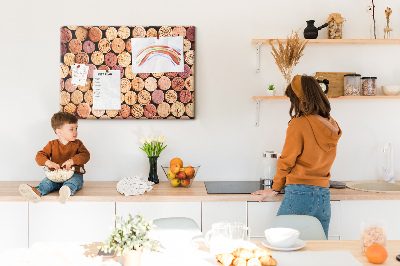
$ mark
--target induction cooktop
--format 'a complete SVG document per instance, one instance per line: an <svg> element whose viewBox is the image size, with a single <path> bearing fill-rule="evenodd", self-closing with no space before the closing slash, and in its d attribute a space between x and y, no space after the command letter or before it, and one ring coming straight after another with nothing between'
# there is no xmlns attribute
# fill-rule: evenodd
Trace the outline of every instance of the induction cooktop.
<svg viewBox="0 0 400 266"><path fill-rule="evenodd" d="M264 189L263 184L259 181L206 181L205 183L206 189L208 194L251 194L251 193L261 189Z"/></svg>

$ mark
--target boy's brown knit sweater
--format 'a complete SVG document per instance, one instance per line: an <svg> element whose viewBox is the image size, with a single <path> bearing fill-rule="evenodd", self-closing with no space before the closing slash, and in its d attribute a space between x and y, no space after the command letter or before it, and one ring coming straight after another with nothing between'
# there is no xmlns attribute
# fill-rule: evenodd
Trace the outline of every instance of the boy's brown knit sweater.
<svg viewBox="0 0 400 266"><path fill-rule="evenodd" d="M285 143L281 155L278 160L277 165L277 171L273 181L273 190L278 191L283 189L285 185L292 184L301 184L325 187L329 187L330 170L336 156L336 151L337 143L343 132L339 129L338 135L332 132L314 115L302 117L292 119L287 130Z"/></svg>
<svg viewBox="0 0 400 266"><path fill-rule="evenodd" d="M66 161L72 158L76 173L80 173L80 169L84 164L88 162L90 158L90 154L81 141L77 139L75 141L71 141L64 145L57 139L55 140L49 141L47 145L42 150L37 153L36 157L36 161L39 166L45 166L45 161L49 160L60 165L60 166Z"/></svg>

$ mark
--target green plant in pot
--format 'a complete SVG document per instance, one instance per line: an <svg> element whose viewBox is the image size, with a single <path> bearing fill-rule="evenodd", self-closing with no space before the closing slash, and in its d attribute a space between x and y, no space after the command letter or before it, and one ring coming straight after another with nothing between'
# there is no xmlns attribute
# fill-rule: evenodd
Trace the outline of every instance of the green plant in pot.
<svg viewBox="0 0 400 266"><path fill-rule="evenodd" d="M268 84L267 96L274 96L275 94L275 86L274 84L270 84L269 86Z"/></svg>
<svg viewBox="0 0 400 266"><path fill-rule="evenodd" d="M123 221L122 217L115 216L116 226L109 238L105 242L101 249L107 252L114 250L123 257L124 266L140 266L142 249L157 250L159 243L158 241L150 239L148 235L149 231L155 227L151 221L146 221L143 215L137 215L133 216L129 213L129 218Z"/></svg>

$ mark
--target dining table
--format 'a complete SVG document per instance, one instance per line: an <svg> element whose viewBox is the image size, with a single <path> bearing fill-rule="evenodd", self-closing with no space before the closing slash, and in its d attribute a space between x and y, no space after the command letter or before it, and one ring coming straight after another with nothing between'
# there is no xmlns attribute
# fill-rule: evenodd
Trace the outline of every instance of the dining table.
<svg viewBox="0 0 400 266"><path fill-rule="evenodd" d="M64 242L50 243L36 243L28 249L11 249L0 253L0 265L16 265L20 266L29 265L88 265L116 266L120 265L119 260L119 256L112 257L98 257L97 254L102 243L100 242L84 243ZM294 258L301 254L306 254L318 257L318 254L326 256L326 262L321 262L320 266L330 265L329 254L348 254L355 263L351 263L347 265L376 265L369 262L367 258L361 252L360 240L307 240L305 246L299 250L287 252L275 251L271 250L271 255L277 259L277 265L288 265L281 260L290 256ZM216 266L220 265L214 256L209 253L209 249L205 246L204 242L199 242L198 247L194 250L189 251L182 247L178 246L173 251L164 254L161 252L149 252L144 256L142 256L142 266L156 265L156 259L163 261L160 265L193 265ZM396 256L400 253L400 240L388 240L386 247L388 254L388 258L382 265L400 265L400 262L396 260ZM262 241L251 241L251 245L266 249ZM295 260L291 265L301 265L300 261ZM340 266L344 266L347 264L340 264Z"/></svg>

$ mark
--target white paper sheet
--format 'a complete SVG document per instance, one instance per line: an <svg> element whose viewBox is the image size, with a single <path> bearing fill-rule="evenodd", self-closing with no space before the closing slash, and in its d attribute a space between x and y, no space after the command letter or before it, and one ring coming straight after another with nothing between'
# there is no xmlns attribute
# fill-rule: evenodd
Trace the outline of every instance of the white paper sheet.
<svg viewBox="0 0 400 266"><path fill-rule="evenodd" d="M158 39L154 37L152 38L131 38L132 54L132 73L154 73L177 72L184 72L183 41L183 36L177 36L175 37L161 37Z"/></svg>
<svg viewBox="0 0 400 266"><path fill-rule="evenodd" d="M111 70L107 72L104 70L94 70L93 75L93 110L121 110L121 101L120 70Z"/></svg>
<svg viewBox="0 0 400 266"><path fill-rule="evenodd" d="M89 68L90 67L83 64L75 64L71 66L72 74L72 85L77 86L85 86L87 82L87 77Z"/></svg>

